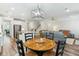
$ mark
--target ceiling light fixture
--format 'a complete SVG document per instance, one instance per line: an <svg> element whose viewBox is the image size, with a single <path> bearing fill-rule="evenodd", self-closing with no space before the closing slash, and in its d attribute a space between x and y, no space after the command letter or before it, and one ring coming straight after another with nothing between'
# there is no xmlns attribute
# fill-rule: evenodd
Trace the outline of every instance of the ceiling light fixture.
<svg viewBox="0 0 79 59"><path fill-rule="evenodd" d="M37 8L32 10L32 18L40 18L44 19L46 17L46 13L38 6L40 5L37 5Z"/></svg>

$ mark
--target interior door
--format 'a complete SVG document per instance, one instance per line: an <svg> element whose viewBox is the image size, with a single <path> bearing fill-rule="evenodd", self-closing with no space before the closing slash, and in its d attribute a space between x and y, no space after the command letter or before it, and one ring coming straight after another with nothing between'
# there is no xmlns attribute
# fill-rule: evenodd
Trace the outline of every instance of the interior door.
<svg viewBox="0 0 79 59"><path fill-rule="evenodd" d="M18 37L18 32L22 31L21 30L21 25L13 25L13 29L14 31L13 30L14 34L14 38L18 39L19 35Z"/></svg>

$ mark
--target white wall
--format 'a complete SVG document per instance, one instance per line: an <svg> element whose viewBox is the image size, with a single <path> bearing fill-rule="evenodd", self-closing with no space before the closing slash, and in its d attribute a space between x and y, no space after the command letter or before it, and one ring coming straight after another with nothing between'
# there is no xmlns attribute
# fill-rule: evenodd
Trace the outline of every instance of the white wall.
<svg viewBox="0 0 79 59"><path fill-rule="evenodd" d="M66 30L70 30L73 34L78 35L79 35L79 26L78 28L79 24L79 15L78 14L76 15L72 15L60 18L53 20L47 19L46 21L46 19L42 21L40 21L41 26L38 30L38 31L41 30L46 30L53 31L55 26L56 28L57 26L56 30L60 30L61 29Z"/></svg>
<svg viewBox="0 0 79 59"><path fill-rule="evenodd" d="M57 20L45 19L43 20L41 20L37 22L38 21L31 21L29 25L30 29L32 28L36 28L38 25L39 23L41 25L37 30L38 33L40 30L44 30L53 31L57 30L55 31L60 30L58 28L59 22L58 24ZM36 22L38 23L35 23ZM57 27L57 28L56 29L56 27Z"/></svg>
<svg viewBox="0 0 79 59"><path fill-rule="evenodd" d="M72 16L65 17L58 19L58 21L60 25L59 24L60 28L61 29L65 29L69 30L73 33L77 35L79 35L79 15L70 15Z"/></svg>
<svg viewBox="0 0 79 59"><path fill-rule="evenodd" d="M27 22L13 20L13 18L5 17L0 17L0 25L8 24L6 26L3 27L5 27L9 24L7 23L5 22L9 22L10 24L9 23L10 27L12 27L10 29L12 38L13 36L13 26L14 24L18 25L22 25L22 30L25 32L27 28L26 23ZM0 29L1 29L1 28L0 27Z"/></svg>
<svg viewBox="0 0 79 59"><path fill-rule="evenodd" d="M57 20L53 21L55 20L46 19L48 20L41 21L41 29L44 30L42 29L52 31L58 31L59 30L58 27L59 24L58 24ZM55 28L56 27L58 28Z"/></svg>
<svg viewBox="0 0 79 59"><path fill-rule="evenodd" d="M58 19L55 19L55 20L50 20L50 19L48 19L46 20L45 18L43 21L40 21L40 23L41 25L40 28L38 29L38 32L39 30L49 30L49 31L53 31L56 26L57 28L56 30L59 30L60 29L70 30L72 33L74 33L74 34L79 34L79 27L78 26L79 26L79 15L72 15L73 16L63 17ZM5 19L11 20L11 23L13 25L14 24L22 25L22 27L24 29L24 32L27 32L28 31L28 21L22 22L22 21L13 21L13 18L5 18ZM0 20L0 25L3 22ZM32 25L34 25L32 24ZM14 33L12 32L12 33ZM1 18L0 18L1 19ZM38 23L37 23L38 24ZM30 27L30 26L29 26ZM12 27L13 28L13 27ZM13 31L13 30L12 30Z"/></svg>

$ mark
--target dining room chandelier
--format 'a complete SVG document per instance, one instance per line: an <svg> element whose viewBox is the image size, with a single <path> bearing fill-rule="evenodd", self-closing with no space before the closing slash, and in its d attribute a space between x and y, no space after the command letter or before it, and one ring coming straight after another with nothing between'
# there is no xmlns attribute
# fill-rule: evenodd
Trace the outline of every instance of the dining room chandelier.
<svg viewBox="0 0 79 59"><path fill-rule="evenodd" d="M33 9L31 13L32 13L32 18L38 18L45 19L46 18L46 14L45 11L42 10L39 6L38 4L37 7L38 8Z"/></svg>

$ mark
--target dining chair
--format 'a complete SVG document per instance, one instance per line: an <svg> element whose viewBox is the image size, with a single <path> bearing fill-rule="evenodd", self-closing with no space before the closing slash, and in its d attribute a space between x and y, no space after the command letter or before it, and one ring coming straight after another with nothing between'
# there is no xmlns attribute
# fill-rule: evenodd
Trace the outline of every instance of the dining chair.
<svg viewBox="0 0 79 59"><path fill-rule="evenodd" d="M17 40L16 43L17 43L17 47L19 55L20 56L25 56L23 44L22 40Z"/></svg>
<svg viewBox="0 0 79 59"><path fill-rule="evenodd" d="M25 41L26 41L33 38L33 33L25 33Z"/></svg>
<svg viewBox="0 0 79 59"><path fill-rule="evenodd" d="M16 41L18 50L19 56L37 56L37 54L30 50L28 52L24 52L23 41L22 40L18 40ZM17 55L18 55L18 54L17 53Z"/></svg>
<svg viewBox="0 0 79 59"><path fill-rule="evenodd" d="M25 33L25 41L26 41L33 38L33 33ZM27 52L27 48L26 46L26 50Z"/></svg>
<svg viewBox="0 0 79 59"><path fill-rule="evenodd" d="M56 51L55 56L59 56L59 55L63 56L65 46L66 42L67 41L58 41L57 43L57 47Z"/></svg>
<svg viewBox="0 0 79 59"><path fill-rule="evenodd" d="M56 47L52 49L54 50L50 50L43 54L43 56L61 56L59 55L63 56L65 45L66 41L58 41Z"/></svg>
<svg viewBox="0 0 79 59"><path fill-rule="evenodd" d="M65 41L67 39L63 36L65 35L61 32L57 32L59 31L55 32L54 33L54 39L56 42L61 41Z"/></svg>
<svg viewBox="0 0 79 59"><path fill-rule="evenodd" d="M54 33L47 33L46 36L47 39L52 39L53 41L54 37Z"/></svg>

